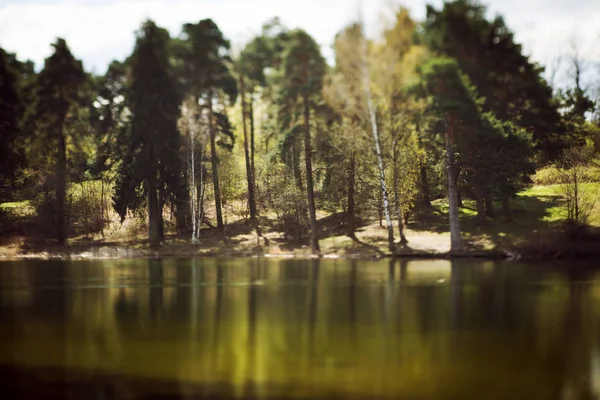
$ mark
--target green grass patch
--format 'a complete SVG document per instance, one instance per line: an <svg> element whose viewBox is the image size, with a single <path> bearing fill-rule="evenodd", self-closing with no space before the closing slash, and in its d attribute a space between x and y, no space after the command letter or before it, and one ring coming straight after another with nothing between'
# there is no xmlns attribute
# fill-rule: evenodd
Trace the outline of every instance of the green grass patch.
<svg viewBox="0 0 600 400"><path fill-rule="evenodd" d="M8 202L0 203L0 209L12 210L15 209L25 208L29 206L29 202L30 201L26 200L24 201L12 202Z"/></svg>
<svg viewBox="0 0 600 400"><path fill-rule="evenodd" d="M0 210L12 216L19 217L28 217L34 215L34 210L29 200L23 200L25 201L9 202L0 203Z"/></svg>

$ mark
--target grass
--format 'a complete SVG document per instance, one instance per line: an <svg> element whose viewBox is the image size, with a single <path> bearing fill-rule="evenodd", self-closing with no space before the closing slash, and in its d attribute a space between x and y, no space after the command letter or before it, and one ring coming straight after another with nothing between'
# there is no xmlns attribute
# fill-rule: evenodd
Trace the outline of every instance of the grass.
<svg viewBox="0 0 600 400"><path fill-rule="evenodd" d="M0 210L6 212L14 214L18 216L24 216L33 215L33 209L29 200L23 200L25 201L8 202L0 203Z"/></svg>
<svg viewBox="0 0 600 400"><path fill-rule="evenodd" d="M560 185L549 185L547 186L534 186L521 191L512 202L513 222L505 222L501 215L500 204L495 204L496 214L494 218L487 218L486 225L481 228L478 224L475 202L471 200L463 200L464 205L459 211L463 236L473 248L485 250L503 250L538 249L559 243L564 246L573 244L564 240L564 223L566 219L566 213ZM433 212L427 210L416 217L410 226L414 229L429 230L437 232L448 232L447 216L448 208L447 199L433 201ZM582 189L593 203L600 191L600 183L587 183L582 185ZM596 201L591 211L590 222L592 229L600 227L600 202Z"/></svg>

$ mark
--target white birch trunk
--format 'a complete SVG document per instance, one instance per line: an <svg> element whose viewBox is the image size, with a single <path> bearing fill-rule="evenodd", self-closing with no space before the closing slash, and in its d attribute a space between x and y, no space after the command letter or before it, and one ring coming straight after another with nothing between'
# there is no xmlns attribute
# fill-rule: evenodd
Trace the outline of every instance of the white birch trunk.
<svg viewBox="0 0 600 400"><path fill-rule="evenodd" d="M363 51L362 70L366 100L375 147L378 164L381 190L382 192L383 204L383 208L386 220L388 233L388 246L392 253L395 249L394 242L393 227L390 212L388 192L385 179L385 173L382 154L381 150L375 109L373 105L370 84L371 84L370 79L367 55L366 38L363 38Z"/></svg>

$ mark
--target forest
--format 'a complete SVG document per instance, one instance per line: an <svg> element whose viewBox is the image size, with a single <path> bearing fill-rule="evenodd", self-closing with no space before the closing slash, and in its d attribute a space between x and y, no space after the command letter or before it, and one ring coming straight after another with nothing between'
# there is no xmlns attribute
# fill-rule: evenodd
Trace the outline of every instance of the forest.
<svg viewBox="0 0 600 400"><path fill-rule="evenodd" d="M549 79L548 68L531 60L501 16L488 18L485 6L470 0L454 0L438 8L428 5L424 21L413 20L406 8L398 8L376 37L368 37L359 18L335 35L333 65L329 65L315 39L301 29L284 26L277 17L265 22L261 32L236 51L211 18L184 24L176 36L147 19L135 33L135 45L127 59L113 61L103 75L89 73L61 37L52 42L53 51L41 68L0 47L0 252L7 254L109 246L173 252L346 254L357 253L392 254L522 254L552 256L598 252L600 221L600 95L580 77L590 67L576 50L560 61L568 67L568 83L560 87Z"/></svg>

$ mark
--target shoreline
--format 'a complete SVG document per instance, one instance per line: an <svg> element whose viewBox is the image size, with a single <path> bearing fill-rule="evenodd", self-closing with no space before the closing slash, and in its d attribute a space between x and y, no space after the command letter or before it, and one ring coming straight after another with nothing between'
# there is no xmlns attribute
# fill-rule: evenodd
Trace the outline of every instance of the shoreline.
<svg viewBox="0 0 600 400"><path fill-rule="evenodd" d="M146 248L138 249L126 246L105 245L84 249L79 246L67 246L23 251L11 254L0 254L0 262L35 260L112 260L135 259L154 259L171 258L176 259L199 258L267 258L296 259L328 259L367 260L390 259L428 259L432 260L449 259L473 259L495 261L523 261L568 260L589 259L600 256L600 249L581 251L574 250L570 251L542 252L523 254L516 251L480 250L466 250L458 253L427 251L399 251L395 253L366 251L342 254L325 252L318 255L298 251L280 252L274 252L269 249L238 250L234 249L228 251L204 249L200 248L196 250L163 248L155 249Z"/></svg>

